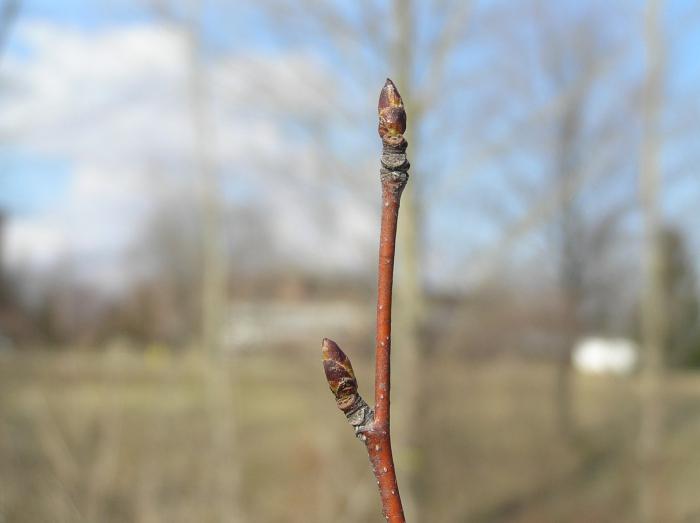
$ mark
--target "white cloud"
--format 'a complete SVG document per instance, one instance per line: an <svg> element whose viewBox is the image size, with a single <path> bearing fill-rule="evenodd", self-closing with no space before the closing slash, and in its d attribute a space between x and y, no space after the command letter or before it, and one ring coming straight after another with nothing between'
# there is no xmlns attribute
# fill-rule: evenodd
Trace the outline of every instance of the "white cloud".
<svg viewBox="0 0 700 523"><path fill-rule="evenodd" d="M6 74L14 90L0 111L0 126L11 131L16 138L39 153L65 155L76 161L129 162L143 160L144 155L175 151L174 145L188 143L189 127L183 108L183 88L186 69L182 37L174 30L158 26L120 28L101 33L80 31L70 28L39 23L27 23L19 27L18 38L32 51L29 57L10 57L6 66Z"/></svg>
<svg viewBox="0 0 700 523"><path fill-rule="evenodd" d="M7 245L4 261L12 266L28 266L41 269L56 263L58 254L66 250L66 239L61 228L44 219L25 219L13 219L7 226L5 241Z"/></svg>
<svg viewBox="0 0 700 523"><path fill-rule="evenodd" d="M67 198L41 213L33 215L22 215L9 221L6 242L8 262L13 265L27 265L39 269L44 269L59 261L63 256L82 257L92 260L96 257L116 257L128 246L133 238L132 234L144 217L148 208L147 193L144 189L143 174L137 171L110 169L98 166L78 165L73 173L67 192ZM103 269L86 262L83 274L89 277Z"/></svg>
<svg viewBox="0 0 700 523"><path fill-rule="evenodd" d="M71 166L70 182L65 198L38 214L13 219L9 228L8 247L10 262L45 265L67 254L75 260L90 260L85 275L101 275L133 270L120 265L125 248L137 237L152 205L166 189L161 182L171 176L187 176L192 172L193 156L192 114L187 91L188 56L185 37L177 28L161 25L130 25L97 32L26 20L18 28L17 36L29 54L8 56L3 75L10 88L0 106L0 130L29 154L60 158ZM317 146L285 132L285 123L299 115L320 119L331 103L320 93L329 86L330 72L308 56L292 52L285 56L230 56L208 65L210 114L215 134L207 144L216 163L224 167L236 184L249 187L258 199L254 204L269 223L276 249L289 259L307 266L352 268L362 264L366 252L375 252L374 217L367 218L366 202L345 195L320 205L322 188L314 185L323 172ZM150 175L153 166L169 173L156 183ZM181 198L196 198L196 192L188 191ZM285 86L281 91L271 91L273 85Z"/></svg>

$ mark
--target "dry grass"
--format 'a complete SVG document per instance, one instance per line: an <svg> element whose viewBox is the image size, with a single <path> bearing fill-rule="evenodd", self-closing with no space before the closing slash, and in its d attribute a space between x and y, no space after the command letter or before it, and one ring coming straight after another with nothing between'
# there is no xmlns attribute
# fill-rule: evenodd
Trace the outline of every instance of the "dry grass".
<svg viewBox="0 0 700 523"><path fill-rule="evenodd" d="M335 407L322 374L316 347L303 352L273 355L247 355L213 365L193 356L172 356L155 350L145 356L122 353L97 354L39 352L0 358L0 522L127 522L249 521L254 522L380 522L374 483L363 451ZM636 481L635 448L636 405L633 379L576 378L576 410L581 436L573 445L559 438L552 413L553 368L516 361L470 363L462 359L435 357L425 367L422 389L424 420L416 425L418 446L396 450L401 482L413 481L424 519L431 522L634 522ZM695 494L700 477L700 375L672 376L668 390L669 415L665 475L668 521L694 521L700 519L700 500ZM358 375L368 377L369 362L359 359ZM396 397L395 409L400 415L401 399Z"/></svg>

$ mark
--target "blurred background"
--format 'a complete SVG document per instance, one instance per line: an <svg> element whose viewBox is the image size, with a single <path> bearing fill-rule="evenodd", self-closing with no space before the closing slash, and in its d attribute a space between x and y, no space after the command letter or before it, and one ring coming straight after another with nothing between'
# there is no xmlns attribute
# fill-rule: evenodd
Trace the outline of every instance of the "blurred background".
<svg viewBox="0 0 700 523"><path fill-rule="evenodd" d="M376 102L387 75L395 81L407 104L411 179L402 201L395 287L393 430L399 479L410 522L700 522L700 319L698 206L700 202L700 7L695 1L389 0L230 0L3 0L0 11L0 522L380 522L379 500L364 449L333 402L320 366L320 339L331 336L352 357L364 395L371 400L377 247L380 209Z"/></svg>

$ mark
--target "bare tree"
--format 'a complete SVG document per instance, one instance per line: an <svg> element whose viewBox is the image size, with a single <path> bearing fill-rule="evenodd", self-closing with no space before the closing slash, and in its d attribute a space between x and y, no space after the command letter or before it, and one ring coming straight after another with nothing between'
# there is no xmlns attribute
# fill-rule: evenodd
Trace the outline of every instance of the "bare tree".
<svg viewBox="0 0 700 523"><path fill-rule="evenodd" d="M639 520L645 523L664 520L661 499L661 478L663 425L664 413L662 397L663 393L663 358L666 323L666 307L664 303L663 278L663 255L661 248L660 204L662 191L659 160L661 145L659 132L664 68L663 34L662 29L663 4L662 0L649 0L645 17L645 32L647 56L647 73L643 99L643 128L639 185L644 225L644 279L641 314L644 362L641 380L642 415L639 436L641 475L639 498Z"/></svg>
<svg viewBox="0 0 700 523"><path fill-rule="evenodd" d="M236 427L232 396L233 382L232 369L223 360L222 339L227 299L226 263L223 232L223 205L216 158L214 123L209 97L208 72L206 58L206 43L204 39L204 1L190 0L181 5L176 2L155 0L152 5L157 13L180 30L186 43L188 110L190 117L193 142L193 172L199 184L202 240L201 249L201 347L204 351L201 371L207 394L212 443L209 453L211 473L209 487L213 497L218 521L240 521L243 517L239 493L240 471L235 449Z"/></svg>
<svg viewBox="0 0 700 523"><path fill-rule="evenodd" d="M213 148L213 125L207 103L207 74L203 60L204 49L202 19L202 1L194 1L186 31L190 62L189 81L193 136L195 141L196 168L201 184L203 246L202 285L202 347L209 352L207 371L204 376L207 384L212 431L211 468L213 474L211 487L214 491L219 521L239 521L242 517L238 487L240 475L234 449L235 427L232 400L232 376L227 365L222 364L222 330L227 300L224 258L220 193Z"/></svg>
<svg viewBox="0 0 700 523"><path fill-rule="evenodd" d="M398 230L397 244L400 261L397 280L396 344L398 348L396 360L397 375L401 377L396 388L402 400L402 408L395 420L397 448L415 452L421 436L412 428L420 407L420 370L421 348L420 338L425 310L425 302L421 272L423 247L420 242L423 234L420 199L415 184L408 184L402 198L401 226ZM395 34L391 52L395 69L389 74L395 74L398 84L402 86L407 112L419 123L413 128L418 130L422 117L421 112L424 106L417 98L412 79L414 72L414 46L408 44L415 34L415 2L394 0L392 7L395 14ZM406 496L407 510L414 520L422 520L416 496L416 485L420 471L410 470L415 466L409 463L406 478L408 495ZM411 135L415 149L417 133ZM424 174L418 171L418 177Z"/></svg>
<svg viewBox="0 0 700 523"><path fill-rule="evenodd" d="M586 160L594 150L599 157L610 150L610 142L615 143L611 160L593 170L597 173L607 172L608 185L617 183L619 177L616 172L625 158L618 148L621 140L612 136L619 134L628 139L621 117L624 108L591 124L590 110L597 94L598 78L596 74L607 57L605 28L600 22L600 12L583 12L573 25L554 28L550 18L540 15L539 20L545 20L542 39L538 46L542 53L543 74L554 92L573 92L551 120L552 132L551 169L548 179L558 190L559 207L552 223L552 237L555 248L556 270L562 310L562 333L557 378L557 386L554 394L559 431L566 440L575 441L577 437L575 423L571 368L571 356L575 341L592 325L586 321L584 305L593 289L586 280L591 267L605 263L601 254L605 253L604 241L609 245L616 238L610 232L624 213L595 211L592 219L584 213L584 208L591 205L585 199L587 187L583 184L586 169L591 169Z"/></svg>
<svg viewBox="0 0 700 523"><path fill-rule="evenodd" d="M554 271L552 299L557 301L559 310L556 388L552 395L557 425L563 438L572 443L578 440L575 422L570 361L575 340L587 330L605 330L606 287L617 282L604 270L612 262L620 224L633 209L633 194L625 189L633 175L627 164L634 137L625 124L625 115L632 115L637 86L618 74L618 66L632 47L613 38L614 25L609 12L596 4L575 7L534 1L502 14L493 37L498 50L495 68L499 75L507 76L515 88L504 105L515 104L518 110L494 108L494 118L506 120L511 131L503 139L487 149L486 161L493 161L489 149L495 150L501 182L493 199L480 195L476 204L504 232L493 249L484 249L477 259L468 260L473 267L479 262L488 272L485 284L496 276L502 261L522 256L518 248L524 238L535 238L542 247L536 251L543 260L534 279L543 278L548 265ZM526 49L533 55L519 62L511 59L516 49ZM611 110L600 111L601 99ZM527 167L528 163L536 165L535 170ZM603 192L615 197L600 197Z"/></svg>

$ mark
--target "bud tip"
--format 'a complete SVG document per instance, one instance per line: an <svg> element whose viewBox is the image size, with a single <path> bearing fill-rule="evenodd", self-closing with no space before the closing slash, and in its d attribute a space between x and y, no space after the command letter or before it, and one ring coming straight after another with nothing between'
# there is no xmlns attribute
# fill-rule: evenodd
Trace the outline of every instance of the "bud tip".
<svg viewBox="0 0 700 523"><path fill-rule="evenodd" d="M379 122L379 133L382 140L401 140L401 136L406 131L406 115L402 99L400 93L391 79L387 78L385 83L381 91L378 104Z"/></svg>
<svg viewBox="0 0 700 523"><path fill-rule="evenodd" d="M322 344L322 352L324 360L331 359L336 360L340 359L341 353L344 357L344 354L337 344L333 341L327 338L324 338Z"/></svg>

